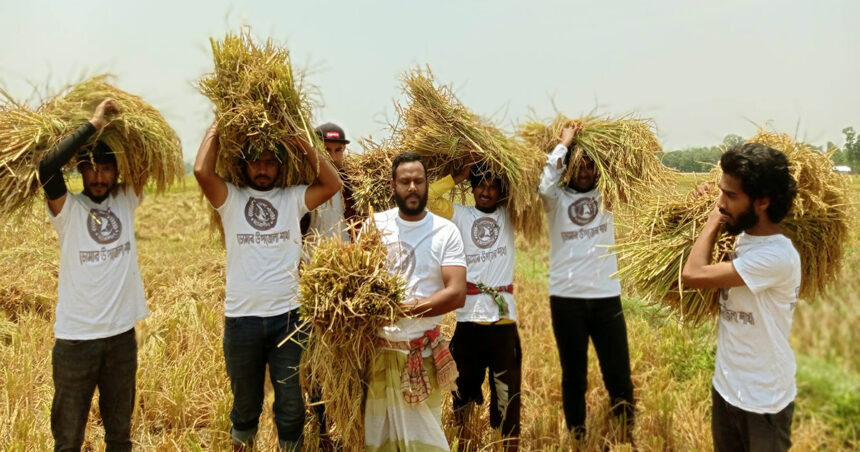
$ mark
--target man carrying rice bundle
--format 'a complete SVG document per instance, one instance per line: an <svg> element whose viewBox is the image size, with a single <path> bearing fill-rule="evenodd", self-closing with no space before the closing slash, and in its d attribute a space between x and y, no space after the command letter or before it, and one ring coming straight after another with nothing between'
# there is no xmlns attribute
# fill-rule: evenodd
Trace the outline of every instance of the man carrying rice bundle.
<svg viewBox="0 0 860 452"><path fill-rule="evenodd" d="M298 331L297 270L303 244L299 224L301 216L325 202L342 187L335 169L325 160L318 161L315 150L301 138L294 138L291 144L302 151L310 166L319 168L319 174L313 184L277 187L276 182L284 168L280 162L286 149L282 144L273 149L251 150L244 155L254 155L243 160L241 174L245 186L239 187L220 178L216 172L218 148L218 132L214 123L203 139L195 163L194 174L204 194L220 216L226 243L226 296L224 338L224 354L233 396L231 439L235 450L250 450L257 431L264 395L264 380L267 363L275 396L273 407L279 450L296 451L301 450L305 411L299 380L298 368L302 350L301 339L304 334ZM280 347L279 343L287 337L293 338Z"/></svg>
<svg viewBox="0 0 860 452"><path fill-rule="evenodd" d="M463 307L466 293L466 265L462 240L456 226L449 221L425 210L428 198L428 187L425 164L419 155L407 152L399 155L393 160L391 185L397 207L374 215L373 220L388 250L390 272L401 274L406 281L407 302L405 308L412 316L380 330L380 351L371 365L365 412L365 451L393 450L408 451L448 451L449 447L441 423L441 391L455 389L457 369L438 327L443 314Z"/></svg>
<svg viewBox="0 0 860 452"><path fill-rule="evenodd" d="M614 244L614 218L612 213L602 208L594 162L586 155L578 162L570 161L578 129L566 126L561 133L561 141L548 156L541 178L539 189L549 221L550 249L549 287L552 321L562 367L562 398L567 426L578 440L584 440L586 411L585 393L587 388L588 342L590 336L596 350L606 388L609 393L613 414L623 420L628 431L633 427L634 404L626 326L620 298L621 288L618 280L611 277L617 270L616 256L606 248ZM563 188L559 183L567 165L577 165L568 183Z"/></svg>
<svg viewBox="0 0 860 452"><path fill-rule="evenodd" d="M120 112L116 102L109 98L98 104L90 120L56 145L41 161L38 174L46 196L49 218L58 235L60 251L57 312L54 327L56 340L52 353L52 376L55 390L51 410L51 428L56 450L78 450L82 447L90 405L96 386L99 391L99 406L105 429L106 449L110 451L131 450L131 418L134 406L137 363L137 347L134 324L148 315L142 281L138 265L134 226L134 212L144 195L125 182L119 183L116 156L107 145L99 141L87 148L83 148L94 134L109 124L107 115ZM62 169L76 154L84 188L82 193L70 194L63 179Z"/></svg>
<svg viewBox="0 0 860 452"><path fill-rule="evenodd" d="M686 287L721 289L718 339L712 390L712 437L715 451L760 450L788 450L791 445L791 428L796 392L795 376L796 362L788 340L801 283L801 260L790 239L784 235L780 223L787 215L797 192L797 185L789 170L788 158L781 152L759 143L747 143L729 149L720 159L722 174L719 184L721 193L690 253L681 276ZM711 264L711 255L722 225L729 234L738 236L733 260Z"/></svg>
<svg viewBox="0 0 860 452"><path fill-rule="evenodd" d="M474 410L483 403L482 387L488 368L490 373L490 425L505 437L504 445L507 450L517 450L520 430L521 384L521 347L518 333L513 281L515 262L515 243L514 224L507 209L501 204L505 201L507 190L501 179L492 175L479 164L465 165L458 174L443 178L431 185L428 206L433 213L452 220L459 230L464 242L467 268L467 293L465 305L456 311L457 324L451 343L451 351L458 368L457 391L453 392L453 405L461 439L461 450L476 450L476 432L472 432ZM468 176L475 201L475 206L466 206L452 203L444 197Z"/></svg>

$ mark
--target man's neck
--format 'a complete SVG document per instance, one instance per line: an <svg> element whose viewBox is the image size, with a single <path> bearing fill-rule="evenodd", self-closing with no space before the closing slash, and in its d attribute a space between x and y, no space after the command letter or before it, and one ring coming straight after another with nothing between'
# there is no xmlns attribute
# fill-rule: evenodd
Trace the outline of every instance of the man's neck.
<svg viewBox="0 0 860 452"><path fill-rule="evenodd" d="M489 208L481 207L476 205L475 208L483 213L490 214L494 213L497 209L497 206L493 206Z"/></svg>
<svg viewBox="0 0 860 452"><path fill-rule="evenodd" d="M778 223L774 223L767 219L767 214L761 216L758 223L754 226L745 230L745 233L752 236L766 236L778 234L782 234L782 228Z"/></svg>
<svg viewBox="0 0 860 452"><path fill-rule="evenodd" d="M399 209L398 212L399 216L402 220L407 221L414 222L423 220L426 217L427 211L425 210L415 215L408 215L403 212L404 211Z"/></svg>

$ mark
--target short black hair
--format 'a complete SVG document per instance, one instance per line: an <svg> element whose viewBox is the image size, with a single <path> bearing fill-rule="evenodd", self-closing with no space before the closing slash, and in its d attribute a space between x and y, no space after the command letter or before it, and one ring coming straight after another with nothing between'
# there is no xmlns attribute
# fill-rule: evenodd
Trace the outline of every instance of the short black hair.
<svg viewBox="0 0 860 452"><path fill-rule="evenodd" d="M392 166L392 180L396 180L396 170L401 163L413 162L417 161L421 163L423 169L426 177L427 173L426 165L423 159L420 155L413 152L406 151L408 152L403 152L397 155L393 161Z"/></svg>
<svg viewBox="0 0 860 452"><path fill-rule="evenodd" d="M797 192L797 184L790 172L788 159L784 153L762 144L756 143L746 143L731 147L721 156L720 165L724 173L740 180L743 191L750 197L751 201L763 198L770 198L770 204L766 211L770 221L777 223L781 222L789 212Z"/></svg>

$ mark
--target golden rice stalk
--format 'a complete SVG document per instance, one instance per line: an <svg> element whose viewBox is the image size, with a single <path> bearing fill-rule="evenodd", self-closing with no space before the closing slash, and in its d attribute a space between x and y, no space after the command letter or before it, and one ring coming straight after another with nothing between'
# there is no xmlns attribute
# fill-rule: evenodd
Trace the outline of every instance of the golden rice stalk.
<svg viewBox="0 0 860 452"><path fill-rule="evenodd" d="M543 231L543 216L537 190L544 157L539 153L508 137L488 121L469 111L453 93L449 85L436 86L430 69L422 70L416 69L403 76L403 88L408 100L407 106L397 106L401 121L393 130L396 147L424 156L430 182L454 173L472 160L487 169L487 177L500 177L507 192L506 206L514 219L517 231L527 240L537 240ZM470 188L466 180L457 188L452 196L460 195L461 201Z"/></svg>
<svg viewBox="0 0 860 452"><path fill-rule="evenodd" d="M581 127L577 136L573 154L560 181L565 186L577 169L584 154L593 159L598 176L597 185L606 208L612 210L614 206L637 204L651 197L653 193L668 188L672 180L673 171L662 164L661 158L663 151L654 132L655 128L652 120L626 116L617 119L592 116L572 119L558 113L550 124L534 121L520 125L517 135L528 147L546 153L551 152L560 141L561 132L566 126L577 125Z"/></svg>
<svg viewBox="0 0 860 452"><path fill-rule="evenodd" d="M381 233L368 223L355 243L342 242L338 237L322 240L313 252L309 265L302 270L299 288L301 302L300 313L310 330L307 346L302 358L301 373L303 387L321 391L330 433L340 437L347 450L362 450L364 442L364 403L371 363L377 350L376 339L380 328L393 323L404 316L401 305L405 298L405 283L401 276L388 273L387 249L381 239Z"/></svg>
<svg viewBox="0 0 860 452"><path fill-rule="evenodd" d="M294 138L300 138L311 144L320 158L328 158L323 145L311 126L312 104L309 92L312 87L306 86L302 74L293 70L289 50L268 39L264 44L256 43L247 29L238 34L229 33L220 41L210 38L215 71L201 78L198 85L201 92L213 102L219 136L219 152L216 168L218 175L237 186L247 185L243 175L243 159L256 159L260 153L282 146L286 148L276 186L281 187L312 183L318 170L308 163L301 149L292 145Z"/></svg>
<svg viewBox="0 0 860 452"><path fill-rule="evenodd" d="M620 258L620 269L616 275L632 285L647 299L677 312L684 321L695 324L710 319L719 312L719 290L700 290L684 289L680 279L681 270L702 227L719 194L717 190L712 190L708 195L697 197L690 195L656 199L636 219L628 241L614 247ZM817 152L806 143L796 142L787 135L761 130L748 141L764 144L786 153L790 163L790 170L798 185L798 192L790 212L781 224L785 235L791 239L801 258L802 281L800 297L808 301L816 300L826 288L835 281L842 265L843 249L850 230L851 206L848 197L848 186L845 177L833 172L829 155ZM723 230L712 257L712 263L729 260L734 248L734 239ZM721 173L717 165L709 177L714 185L720 179Z"/></svg>
<svg viewBox="0 0 860 452"><path fill-rule="evenodd" d="M356 210L364 216L369 217L371 212L380 212L394 207L394 203L390 184L393 161L399 152L388 142L376 142L371 139L362 139L358 141L364 150L362 153L350 153L346 155L344 160L343 183L351 189Z"/></svg>
<svg viewBox="0 0 860 452"><path fill-rule="evenodd" d="M38 177L38 166L45 154L59 141L89 119L100 102L109 97L115 98L121 112L112 118L110 123L90 140L90 144L99 141L106 143L116 155L119 179L140 191L150 182L159 193L172 183L181 182L183 173L182 150L178 136L158 111L138 97L121 90L109 84L107 75L100 75L71 87L35 109L14 101L6 94L7 101L0 109L0 213L10 214L28 205L41 192ZM74 160L67 166L67 170L74 168Z"/></svg>

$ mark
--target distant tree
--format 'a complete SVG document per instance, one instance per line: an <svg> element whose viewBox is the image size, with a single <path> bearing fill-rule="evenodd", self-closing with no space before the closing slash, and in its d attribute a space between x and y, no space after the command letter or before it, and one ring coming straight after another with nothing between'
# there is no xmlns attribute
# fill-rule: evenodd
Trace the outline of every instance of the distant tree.
<svg viewBox="0 0 860 452"><path fill-rule="evenodd" d="M741 136L733 134L728 134L730 135L725 136L723 140L722 144L727 148L738 145L743 144L745 141Z"/></svg>
<svg viewBox="0 0 860 452"><path fill-rule="evenodd" d="M852 167L855 171L860 170L860 141L853 128L849 126L843 129L842 131L845 136L845 144L842 150L844 154L845 163Z"/></svg>

